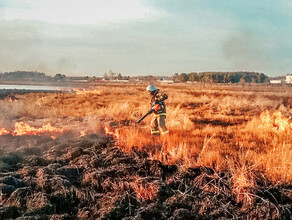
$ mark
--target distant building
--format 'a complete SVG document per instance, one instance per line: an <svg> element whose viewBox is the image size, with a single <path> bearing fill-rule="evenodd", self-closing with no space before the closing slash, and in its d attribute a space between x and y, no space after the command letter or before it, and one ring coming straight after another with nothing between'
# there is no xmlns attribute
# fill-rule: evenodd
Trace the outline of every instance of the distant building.
<svg viewBox="0 0 292 220"><path fill-rule="evenodd" d="M174 81L172 80L162 78L160 80L156 80L159 82L164 83L174 83Z"/></svg>
<svg viewBox="0 0 292 220"><path fill-rule="evenodd" d="M291 84L292 84L292 74L287 74L286 77L286 83Z"/></svg>
<svg viewBox="0 0 292 220"><path fill-rule="evenodd" d="M125 79L123 79L125 80L121 79L113 79L115 80L110 80L110 82L129 82L128 78L127 80Z"/></svg>
<svg viewBox="0 0 292 220"><path fill-rule="evenodd" d="M281 84L283 82L280 80L270 80L270 83L273 84Z"/></svg>
<svg viewBox="0 0 292 220"><path fill-rule="evenodd" d="M185 83L194 84L199 83L196 81L188 81Z"/></svg>

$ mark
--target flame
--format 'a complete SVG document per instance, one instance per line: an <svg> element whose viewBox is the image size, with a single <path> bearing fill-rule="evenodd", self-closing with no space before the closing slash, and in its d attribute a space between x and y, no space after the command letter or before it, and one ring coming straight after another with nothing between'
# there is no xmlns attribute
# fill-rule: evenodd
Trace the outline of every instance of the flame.
<svg viewBox="0 0 292 220"><path fill-rule="evenodd" d="M12 97L8 96L7 99L7 100L9 103L16 102L18 100L14 97Z"/></svg>
<svg viewBox="0 0 292 220"><path fill-rule="evenodd" d="M117 128L115 131L110 131L110 129L108 127L104 126L104 128L105 134L110 135L112 135L115 139L119 139L119 135L120 137L119 132Z"/></svg>
<svg viewBox="0 0 292 220"><path fill-rule="evenodd" d="M3 128L1 128L0 131L0 136L2 135L6 135L11 133L7 130Z"/></svg>
<svg viewBox="0 0 292 220"><path fill-rule="evenodd" d="M74 88L74 89L72 90L76 92L76 95L80 95L93 94L101 95L103 92L102 90L95 90L97 89L93 90L86 90L84 89L82 90Z"/></svg>
<svg viewBox="0 0 292 220"><path fill-rule="evenodd" d="M86 131L80 131L80 137L86 136Z"/></svg>
<svg viewBox="0 0 292 220"><path fill-rule="evenodd" d="M1 128L0 131L0 136L3 135L12 134L13 136L32 135L39 135L45 133L63 133L64 129L58 128L56 128L50 125L49 123L47 124L42 125L42 127L38 128L36 128L26 123L22 122L16 122L15 124L15 128L13 132L8 131L7 129ZM50 136L54 139L57 138L54 136Z"/></svg>
<svg viewBox="0 0 292 220"><path fill-rule="evenodd" d="M292 122L290 122L290 118L288 118L282 115L283 114L279 111L274 112L272 115L268 112L270 111L265 111L260 114L261 123L260 128L269 129L275 132L281 133L284 132L288 132L288 133L292 132Z"/></svg>
<svg viewBox="0 0 292 220"><path fill-rule="evenodd" d="M15 129L13 133L13 135L17 136L28 135L38 135L44 133L62 133L64 130L60 128L56 128L51 126L50 123L42 125L42 127L38 128L33 127L26 123L22 122L16 122L15 125Z"/></svg>

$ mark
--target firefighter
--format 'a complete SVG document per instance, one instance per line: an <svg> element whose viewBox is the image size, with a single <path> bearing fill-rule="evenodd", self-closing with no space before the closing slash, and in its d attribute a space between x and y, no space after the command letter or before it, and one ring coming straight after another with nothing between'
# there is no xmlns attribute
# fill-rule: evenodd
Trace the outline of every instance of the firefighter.
<svg viewBox="0 0 292 220"><path fill-rule="evenodd" d="M148 85L146 89L150 94L151 96L151 100L150 107L153 108L154 106L153 117L151 123L151 134L155 135L159 135L159 134L163 135L170 132L169 131L165 125L166 113L166 109L164 100L165 100L169 97L164 93L162 92L153 85Z"/></svg>

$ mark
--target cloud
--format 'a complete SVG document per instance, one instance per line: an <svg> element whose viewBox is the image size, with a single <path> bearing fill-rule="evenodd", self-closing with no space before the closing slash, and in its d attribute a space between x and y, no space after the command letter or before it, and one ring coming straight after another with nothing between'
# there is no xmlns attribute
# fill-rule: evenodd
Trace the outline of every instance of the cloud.
<svg viewBox="0 0 292 220"><path fill-rule="evenodd" d="M108 0L104 1L96 0L43 0L11 0L9 5L3 9L3 17L8 20L19 20L36 21L57 24L71 24L69 25L96 24L103 25L112 22L119 22L152 18L161 14L158 10L148 7L140 0Z"/></svg>
<svg viewBox="0 0 292 220"><path fill-rule="evenodd" d="M291 40L292 34L290 9L292 5L288 0L283 0L278 4L270 0L267 4L257 1L251 4L251 1L237 3L229 0L214 4L214 1L164 0L159 1L149 0L48 0L0 0L0 71L12 71L18 69L36 70L54 74L60 72L67 74L85 75L100 74L110 69L126 74L153 74L195 71L227 71L246 70L277 74L291 70L291 61L292 47Z"/></svg>

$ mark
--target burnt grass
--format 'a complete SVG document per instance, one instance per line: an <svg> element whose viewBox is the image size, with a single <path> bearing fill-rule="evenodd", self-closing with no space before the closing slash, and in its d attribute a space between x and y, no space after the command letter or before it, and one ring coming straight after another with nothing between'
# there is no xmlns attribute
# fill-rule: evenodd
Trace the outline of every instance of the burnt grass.
<svg viewBox="0 0 292 220"><path fill-rule="evenodd" d="M125 153L117 145L112 137L93 134L79 139L68 139L64 141L61 137L54 140L43 137L34 137L35 146L6 151L2 145L0 163L0 187L1 191L0 204L0 219L130 219L248 219L291 219L292 211L292 185L279 185L275 186L263 179L258 179L257 188L250 190L254 199L248 203L240 202L232 191L232 180L231 175L228 171L219 173L208 167L202 167L190 168L183 171L175 165L164 165L159 161L149 159L146 151L140 151L134 147L132 153ZM33 136L20 137L2 136L1 141L23 143Z"/></svg>

